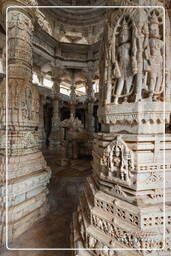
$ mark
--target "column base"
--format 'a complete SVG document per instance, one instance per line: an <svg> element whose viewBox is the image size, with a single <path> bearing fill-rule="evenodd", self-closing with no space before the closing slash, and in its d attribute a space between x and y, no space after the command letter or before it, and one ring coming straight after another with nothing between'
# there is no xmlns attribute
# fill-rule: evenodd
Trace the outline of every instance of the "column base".
<svg viewBox="0 0 171 256"><path fill-rule="evenodd" d="M8 200L7 204L8 210L7 209L8 223L8 242L10 242L27 230L37 221L45 216L48 210L47 197L48 192L47 185L51 176L51 172L44 159L41 152L38 152L33 154L22 156L18 156L9 158L8 165L8 189L7 194ZM0 202L1 211L0 212L2 217L0 221L0 225L2 229L2 239L1 243L5 243L5 235L6 229L5 224L5 202L6 198ZM6 191L6 186L7 185L3 184L0 189L0 194L4 195ZM1 167L5 168L4 167L5 160L3 158L1 162Z"/></svg>

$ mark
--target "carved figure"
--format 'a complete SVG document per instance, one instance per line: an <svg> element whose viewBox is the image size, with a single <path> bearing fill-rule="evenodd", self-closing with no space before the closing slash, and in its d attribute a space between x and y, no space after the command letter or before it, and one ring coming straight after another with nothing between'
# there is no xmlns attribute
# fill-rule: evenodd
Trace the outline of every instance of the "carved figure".
<svg viewBox="0 0 171 256"><path fill-rule="evenodd" d="M118 175L118 170L121 166L122 162L121 164L121 148L117 145L116 145L113 150L113 154L110 154L109 168L110 172L109 170L109 175L116 176Z"/></svg>
<svg viewBox="0 0 171 256"><path fill-rule="evenodd" d="M112 41L112 62L113 66L112 71L113 78L117 79L115 86L114 95L115 96L114 103L117 104L120 97L123 92L123 89L125 95L124 100L127 101L127 98L130 92L134 76L137 72L137 65L136 60L133 53L134 47L135 46L132 40L131 35L131 31L127 20L124 18L121 24L121 27L120 32L118 36L118 46L115 50L116 45L115 42L116 39L114 35Z"/></svg>
<svg viewBox="0 0 171 256"><path fill-rule="evenodd" d="M149 85L149 95L151 99L156 100L158 95L161 94L162 90L163 77L162 72L163 74L163 62L164 48L164 44L160 37L159 22L158 17L155 12L153 12L150 20L149 29L149 39L145 41L149 43L147 44L146 42L145 52L144 71L148 73Z"/></svg>
<svg viewBox="0 0 171 256"><path fill-rule="evenodd" d="M113 142L108 145L104 151L104 155L102 159L102 163L105 167L105 174L109 177L115 177L120 179L129 183L130 181L131 176L131 172L134 168L134 160L133 153L122 139L121 136L117 136Z"/></svg>

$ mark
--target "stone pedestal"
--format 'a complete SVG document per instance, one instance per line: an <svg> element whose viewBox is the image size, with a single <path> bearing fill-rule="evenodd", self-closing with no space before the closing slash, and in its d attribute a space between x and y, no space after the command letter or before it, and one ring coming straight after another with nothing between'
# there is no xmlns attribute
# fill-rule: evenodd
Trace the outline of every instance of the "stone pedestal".
<svg viewBox="0 0 171 256"><path fill-rule="evenodd" d="M89 255L151 255L168 255L171 228L170 223L170 219L171 205L170 207L171 195L170 172L171 162L170 158L171 152L171 134L158 133L148 134L148 129L146 134L125 134L123 131L122 134L114 133L101 133L96 136L93 147L93 160L92 164L93 170L93 175L87 181L84 192L80 199L80 204L76 213L73 218L74 232L72 239L72 246L82 248L91 248L93 251L88 250ZM166 232L166 248L162 250L164 246L164 232ZM135 249L134 251L121 251L122 248ZM74 255L85 255L80 251ZM156 248L160 250L155 254L153 250ZM132 126L127 124L127 131ZM142 247L148 251L141 251ZM98 248L103 249L98 252ZM108 250L112 248L117 250ZM156 112L153 112L154 117Z"/></svg>

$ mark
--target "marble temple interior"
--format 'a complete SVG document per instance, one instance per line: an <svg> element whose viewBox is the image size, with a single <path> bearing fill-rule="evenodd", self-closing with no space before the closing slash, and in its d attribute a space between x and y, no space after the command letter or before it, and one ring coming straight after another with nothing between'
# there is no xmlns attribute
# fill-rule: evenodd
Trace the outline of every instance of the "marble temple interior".
<svg viewBox="0 0 171 256"><path fill-rule="evenodd" d="M0 256L152 256L171 256L171 77L171 0L156 0L0 0Z"/></svg>

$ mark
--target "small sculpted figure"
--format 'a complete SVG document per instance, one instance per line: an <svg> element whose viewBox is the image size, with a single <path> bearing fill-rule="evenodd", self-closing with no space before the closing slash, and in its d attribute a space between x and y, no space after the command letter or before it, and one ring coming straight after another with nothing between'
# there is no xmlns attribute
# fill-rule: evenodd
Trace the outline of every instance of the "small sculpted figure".
<svg viewBox="0 0 171 256"><path fill-rule="evenodd" d="M157 100L158 95L161 93L162 86L163 80L163 63L164 45L163 41L160 39L160 35L159 24L158 18L155 12L153 12L150 22L149 27L149 36L148 45L146 45L144 66L145 70L148 74L149 84L149 95L152 100Z"/></svg>
<svg viewBox="0 0 171 256"><path fill-rule="evenodd" d="M121 151L119 147L117 146L116 146L113 151L113 154L110 154L110 159L111 157L109 164L110 162L109 175L112 176L117 176L118 173L121 166Z"/></svg>
<svg viewBox="0 0 171 256"><path fill-rule="evenodd" d="M122 97L123 91L125 96L123 101L127 101L128 96L130 92L132 85L134 76L137 72L136 64L136 60L133 53L133 49L132 34L130 29L128 23L125 18L124 18L121 24L121 28L120 32L118 36L118 47L114 50L115 44L113 41L112 45L112 60L113 64L112 75L114 79L117 79L116 84L116 86L114 96L115 96L114 103L117 104L120 97Z"/></svg>
<svg viewBox="0 0 171 256"><path fill-rule="evenodd" d="M132 174L131 173L134 169L134 158L133 153L128 147L126 143L122 140L121 136L117 136L113 142L108 145L104 151L104 155L102 159L102 163L105 167L104 174L105 175L111 178L117 178L125 182L130 183L131 181Z"/></svg>

